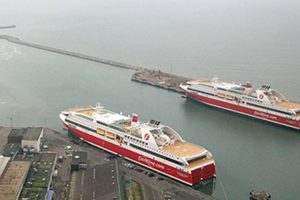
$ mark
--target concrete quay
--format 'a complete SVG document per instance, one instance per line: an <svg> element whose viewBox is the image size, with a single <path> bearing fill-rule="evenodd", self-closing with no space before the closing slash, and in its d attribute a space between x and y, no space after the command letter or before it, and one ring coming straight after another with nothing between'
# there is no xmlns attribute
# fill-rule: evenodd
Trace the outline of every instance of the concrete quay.
<svg viewBox="0 0 300 200"><path fill-rule="evenodd" d="M132 75L131 80L134 81L154 86L173 91L181 93L185 92L179 87L180 83L186 82L187 81L192 79L188 78L163 72L159 70L154 70L142 68L138 70Z"/></svg>
<svg viewBox="0 0 300 200"><path fill-rule="evenodd" d="M91 61L109 65L121 68L132 70L137 70L143 67L140 66L134 65L133 65L121 62L111 60L97 57L87 55L79 53L68 51L43 45L36 44L28 42L23 41L16 37L8 35L0 35L0 39L4 39L10 42L25 46L39 49L52 52L66 55L74 57Z"/></svg>

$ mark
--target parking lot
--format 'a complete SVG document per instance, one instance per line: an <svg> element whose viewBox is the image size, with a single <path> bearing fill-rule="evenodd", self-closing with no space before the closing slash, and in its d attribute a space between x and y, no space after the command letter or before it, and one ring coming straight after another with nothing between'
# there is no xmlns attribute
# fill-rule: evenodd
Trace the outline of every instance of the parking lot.
<svg viewBox="0 0 300 200"><path fill-rule="evenodd" d="M119 199L118 186L118 181L116 167L116 162L113 160L104 164L95 166L86 170L83 170L72 172L72 178L71 185L73 189L71 190L70 199L77 200L108 200Z"/></svg>

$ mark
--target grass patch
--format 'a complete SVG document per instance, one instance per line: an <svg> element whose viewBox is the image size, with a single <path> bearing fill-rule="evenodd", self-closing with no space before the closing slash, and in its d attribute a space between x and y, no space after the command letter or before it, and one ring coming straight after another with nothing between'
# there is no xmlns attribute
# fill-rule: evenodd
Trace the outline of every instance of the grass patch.
<svg viewBox="0 0 300 200"><path fill-rule="evenodd" d="M125 195L124 195L126 200L143 200L144 198L143 191L140 183L137 182L131 179L124 177L124 191Z"/></svg>

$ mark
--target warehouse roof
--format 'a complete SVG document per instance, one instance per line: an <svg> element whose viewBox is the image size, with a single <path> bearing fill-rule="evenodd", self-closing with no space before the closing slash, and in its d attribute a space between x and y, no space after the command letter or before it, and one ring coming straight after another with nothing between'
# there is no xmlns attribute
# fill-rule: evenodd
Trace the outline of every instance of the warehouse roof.
<svg viewBox="0 0 300 200"><path fill-rule="evenodd" d="M22 128L18 129L12 129L8 136L9 137L23 136L23 135L26 130L26 128Z"/></svg>
<svg viewBox="0 0 300 200"><path fill-rule="evenodd" d="M43 128L41 127L39 127L33 128L32 127L27 129L23 138L23 140L38 140L38 139L40 136Z"/></svg>
<svg viewBox="0 0 300 200"><path fill-rule="evenodd" d="M21 143L21 139L22 140L25 133L27 129L25 128L22 128L18 129L12 129L8 136L8 143Z"/></svg>
<svg viewBox="0 0 300 200"><path fill-rule="evenodd" d="M31 163L28 161L12 161L8 163L6 168L1 177L0 182L0 199L5 199L9 200L14 199L18 199L21 190L24 183L30 167Z"/></svg>
<svg viewBox="0 0 300 200"><path fill-rule="evenodd" d="M1 155L0 156L0 178L2 174L5 169L7 164L10 159L10 157L5 157Z"/></svg>

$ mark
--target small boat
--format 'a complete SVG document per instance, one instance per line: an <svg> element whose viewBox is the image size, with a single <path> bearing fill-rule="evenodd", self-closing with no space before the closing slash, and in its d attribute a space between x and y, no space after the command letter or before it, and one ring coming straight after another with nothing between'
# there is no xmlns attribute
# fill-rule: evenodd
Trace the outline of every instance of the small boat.
<svg viewBox="0 0 300 200"><path fill-rule="evenodd" d="M250 200L269 200L271 199L271 195L268 193L264 191L256 191L252 190L250 193Z"/></svg>

